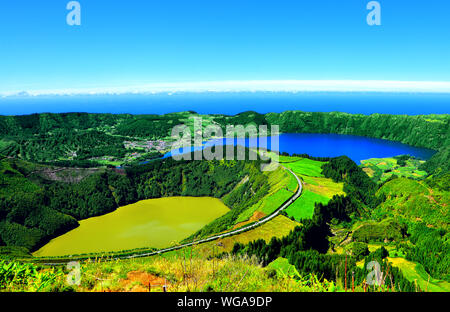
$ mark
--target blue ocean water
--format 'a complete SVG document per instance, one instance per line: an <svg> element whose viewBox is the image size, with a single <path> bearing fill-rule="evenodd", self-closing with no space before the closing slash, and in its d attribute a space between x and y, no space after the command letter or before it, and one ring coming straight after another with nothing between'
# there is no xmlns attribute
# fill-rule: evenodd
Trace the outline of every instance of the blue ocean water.
<svg viewBox="0 0 450 312"><path fill-rule="evenodd" d="M218 93L211 92L207 93L184 93L144 95L108 95L64 96L14 97L0 98L0 115L16 115L49 112L55 113L70 112L147 114L160 114L184 111L194 111L204 114L224 114L233 115L245 111L252 110L260 113L281 112L288 110L298 110L316 112L323 112L338 111L352 113L370 114L375 113L416 115L421 114L448 114L450 110L450 94L400 93L370 93L358 92L354 93L322 92L279 93L264 92Z"/></svg>
<svg viewBox="0 0 450 312"><path fill-rule="evenodd" d="M380 158L391 157L401 155L408 155L427 160L437 152L429 149L415 147L393 141L350 135L326 134L281 134L279 137L279 151L291 154L306 154L317 157L336 157L346 155L358 164L363 160L371 158ZM199 150L214 145L222 145L226 143L225 139L219 139L205 143L203 147L194 147L190 149L176 149L164 156L167 157L177 154L195 150ZM272 146L272 138L268 137L265 141L268 143L258 142L253 142L247 138L243 144L234 139L233 144L241 144L247 147L266 146L270 149Z"/></svg>

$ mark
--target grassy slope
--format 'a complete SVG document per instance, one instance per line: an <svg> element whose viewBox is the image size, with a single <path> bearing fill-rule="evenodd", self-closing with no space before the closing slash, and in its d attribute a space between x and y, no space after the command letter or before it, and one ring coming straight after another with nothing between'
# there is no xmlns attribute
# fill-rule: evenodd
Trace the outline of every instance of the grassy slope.
<svg viewBox="0 0 450 312"><path fill-rule="evenodd" d="M389 253L389 257L387 258L392 265L400 269L406 278L411 282L416 281L422 291L437 292L450 292L450 283L445 281L432 278L427 274L422 265L415 262L406 260L400 252L395 247L395 246L382 243L372 243L368 245L369 252L373 252L383 246ZM348 253L350 244L346 246L337 248L336 249L337 254L343 254L347 250ZM364 260L360 260L357 264L361 269L364 265Z"/></svg>
<svg viewBox="0 0 450 312"><path fill-rule="evenodd" d="M21 192L28 193L37 191L39 188L38 186L32 183L27 179L19 172L11 166L10 162L6 160L2 160L0 163L0 186L1 184L0 192L0 196L9 197L16 192Z"/></svg>
<svg viewBox="0 0 450 312"><path fill-rule="evenodd" d="M269 268L272 268L280 272L283 276L295 277L300 277L300 275L294 265L293 265L289 263L288 259L281 257L279 257L268 265Z"/></svg>
<svg viewBox="0 0 450 312"><path fill-rule="evenodd" d="M239 243L246 244L254 240L263 239L268 243L272 237L276 237L281 238L288 235L290 231L300 224L284 216L280 215L268 222L256 228L234 236L224 238L211 242L199 245L198 249L201 254L205 256L208 256L212 254L214 247L220 252L227 252L231 251L235 243Z"/></svg>
<svg viewBox="0 0 450 312"><path fill-rule="evenodd" d="M321 166L325 163L305 158L291 157L280 157L280 162L284 165L289 168L294 172L303 175L315 177L323 177Z"/></svg>
<svg viewBox="0 0 450 312"><path fill-rule="evenodd" d="M326 203L335 195L339 195L344 194L343 190L343 183L336 183L329 179L323 177L321 166L325 163L304 158L280 156L280 161L283 165L289 168L302 179L304 188L302 196L285 210L289 217L293 217L297 220L311 218L313 214L315 205L317 203Z"/></svg>
<svg viewBox="0 0 450 312"><path fill-rule="evenodd" d="M373 158L371 159L361 161L361 168L376 182L383 182L390 178L393 174L394 175L401 177L411 178L415 179L427 177L427 172L419 169L420 166L426 162L415 159L408 159L405 166L399 166L397 159L393 158Z"/></svg>
<svg viewBox="0 0 450 312"><path fill-rule="evenodd" d="M440 227L447 228L450 221L449 217L448 202L448 193L430 187L423 181L418 181L405 178L399 178L390 181L383 185L378 191L377 195L386 195L387 199L372 212L373 216L377 219L383 221L365 220L357 222L351 228L352 234L358 231L362 231L366 228L371 233L376 236L375 226L382 228L382 224L388 224L390 220L405 220L409 222L419 222L424 221L431 227ZM435 291L450 291L450 283L429 277L421 264L406 260L403 253L395 247L395 243L372 242L367 245L371 252L383 246L388 250L390 255L389 260L394 266L398 267L409 281L416 281L418 285L422 290ZM344 244L335 249L337 253L342 253L352 244L346 245L352 239L348 239ZM335 239L335 244L340 239ZM373 230L368 227L373 226ZM386 234L382 231L382 236ZM340 238L346 236L342 234Z"/></svg>
<svg viewBox="0 0 450 312"><path fill-rule="evenodd" d="M270 186L269 194L265 196L262 200L241 213L236 222L240 223L239 226L243 225L245 221L251 220L253 221L270 214L274 211L284 202L292 196L296 189L297 183L294 177L284 169L280 168L274 171L264 173L268 176L268 182Z"/></svg>
<svg viewBox="0 0 450 312"><path fill-rule="evenodd" d="M438 226L446 228L450 222L450 218L448 204L448 193L440 191L436 189L429 188L424 182L411 180L404 178L400 178L390 181L381 187L377 194L378 195L384 194L388 199L378 207L374 212L374 214L385 217L388 216L398 216L403 217L411 221L423 221L432 226Z"/></svg>
<svg viewBox="0 0 450 312"><path fill-rule="evenodd" d="M450 220L448 205L448 193L439 191L438 189L428 187L423 181L415 181L404 178L399 178L386 183L378 192L387 196L387 200L376 209L374 213L386 216L391 216L405 218L411 222L424 221L431 227L439 227L448 228ZM411 281L416 280L421 289L431 291L450 291L450 283L431 278L426 272L421 264L409 261L401 257L389 258L393 265L399 267L407 279Z"/></svg>
<svg viewBox="0 0 450 312"><path fill-rule="evenodd" d="M287 213L289 217L293 217L297 220L308 219L312 218L314 212L315 204L320 203L326 204L329 200L329 198L323 196L312 192L306 189L303 192L301 197L290 206L286 210L286 214Z"/></svg>
<svg viewBox="0 0 450 312"><path fill-rule="evenodd" d="M416 281L420 288L425 291L440 292L446 292L450 291L450 283L432 278L426 273L422 265L412 262L400 257L394 258L388 258L392 264L400 269L406 278L410 281Z"/></svg>
<svg viewBox="0 0 450 312"><path fill-rule="evenodd" d="M271 267L263 268L255 259L226 257L221 259L208 259L194 255L194 249L180 251L174 254L157 257L106 262L93 262L81 264L80 286L68 286L66 282L68 271L65 267L40 269L32 265L19 265L12 268L11 273L6 275L13 278L0 286L0 291L16 292L21 291L59 291L68 290L82 292L162 292L164 284L168 292L200 292L205 291L228 292L290 292L335 291L335 286L331 283L318 282L317 278L310 277L306 282L292 278L281 272L277 272ZM28 273L14 277L14 273L25 268L29 268ZM0 262L0 276L2 272L3 263Z"/></svg>

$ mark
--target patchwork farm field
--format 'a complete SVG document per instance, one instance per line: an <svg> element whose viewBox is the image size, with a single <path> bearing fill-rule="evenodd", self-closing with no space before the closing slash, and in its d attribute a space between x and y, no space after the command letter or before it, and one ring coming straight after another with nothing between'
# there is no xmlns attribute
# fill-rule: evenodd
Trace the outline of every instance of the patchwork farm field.
<svg viewBox="0 0 450 312"><path fill-rule="evenodd" d="M262 200L247 209L240 214L236 222L240 227L250 220L257 219L272 213L295 193L298 187L295 177L284 169L277 170L266 173L268 178L268 182L270 186L270 192Z"/></svg>
<svg viewBox="0 0 450 312"><path fill-rule="evenodd" d="M304 189L303 190L302 196L286 209L288 216L298 220L305 219L309 219L313 216L315 204L318 203L326 204L335 195L344 195L343 188L343 183L337 183L330 179L323 176L321 167L326 162L322 162L305 158L297 157L291 157L281 156L280 161L285 166L289 168L302 179Z"/></svg>
<svg viewBox="0 0 450 312"><path fill-rule="evenodd" d="M219 199L204 197L197 198L191 197L172 197L146 200L122 207L111 213L81 221L79 227L61 236L54 239L33 254L35 256L45 257L127 250L145 247L163 248L176 243L198 230L210 222L230 211Z"/></svg>
<svg viewBox="0 0 450 312"><path fill-rule="evenodd" d="M280 162L284 165L289 168L296 173L308 176L317 177L323 177L321 166L325 163L323 162L317 161L305 158L295 157L286 157L280 156Z"/></svg>

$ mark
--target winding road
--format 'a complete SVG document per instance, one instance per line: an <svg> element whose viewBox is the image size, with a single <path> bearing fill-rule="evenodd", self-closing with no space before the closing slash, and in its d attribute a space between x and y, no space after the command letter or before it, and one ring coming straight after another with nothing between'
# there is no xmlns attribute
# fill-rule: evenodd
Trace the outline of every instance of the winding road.
<svg viewBox="0 0 450 312"><path fill-rule="evenodd" d="M300 178L291 170L283 166L283 168L290 172L296 179L298 184L297 191L287 200L275 211L271 214L247 226L234 230L224 233L211 236L207 238L171 247L147 253L142 253L125 256L119 256L107 258L111 260L124 259L131 259L135 258L148 257L165 253L187 247L208 242L227 237L236 235L241 233L255 228L261 225L266 223L271 220L277 216L284 210L291 205L294 201L298 199L302 193L302 184ZM75 258L70 258L70 260L66 259L64 261L57 263L40 263L46 265L59 265L64 264L70 261L80 260Z"/></svg>

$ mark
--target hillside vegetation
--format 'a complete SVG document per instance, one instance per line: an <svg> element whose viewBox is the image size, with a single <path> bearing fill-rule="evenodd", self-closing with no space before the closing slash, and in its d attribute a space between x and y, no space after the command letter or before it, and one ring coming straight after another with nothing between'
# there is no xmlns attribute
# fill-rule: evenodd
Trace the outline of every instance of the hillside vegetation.
<svg viewBox="0 0 450 312"><path fill-rule="evenodd" d="M335 182L330 178L326 178L322 173L322 168L328 161L321 161L305 157L295 156L291 157L281 156L280 161L283 165L292 170L295 174L301 178L303 186L302 196L286 209L285 214L289 217L299 221L303 219L311 219L314 213L315 205L318 203L327 204L334 195L344 195L343 186L343 182Z"/></svg>
<svg viewBox="0 0 450 312"><path fill-rule="evenodd" d="M429 175L426 171L422 170L425 163L426 162L406 155L388 158L374 158L366 160L362 160L360 165L364 172L370 176L373 181L382 183L392 178L399 177L405 177L419 180L424 178Z"/></svg>
<svg viewBox="0 0 450 312"><path fill-rule="evenodd" d="M232 210L211 226L211 232L219 232L232 226L242 211L253 205L266 195L270 189L267 176L260 171L261 161L176 161L171 158L151 162L145 165L128 167L124 170L116 170L104 169L96 171L75 183L55 181L39 173L43 168L45 173L53 169L11 159L5 158L0 161L0 231L0 246L9 246L24 247L30 250L35 250L52 238L62 234L78 226L78 220L109 213L121 206L145 199L179 196L209 196L223 199L224 203Z"/></svg>
<svg viewBox="0 0 450 312"><path fill-rule="evenodd" d="M449 291L450 246L448 227L449 223L448 176L432 177L419 181L406 178L393 178L378 186L352 161L346 157L337 157L322 165L322 175L344 184L345 195L334 196L328 203L316 203L312 219L299 220L302 226L297 227L288 235L282 238L273 237L270 241L257 239L247 244L236 243L232 251L233 255L245 255L256 256L265 266L282 257L288 261L299 275L312 274L320 275L325 279L348 289L350 280L354 277L355 284L364 287L369 272L367 264L375 259L380 265L385 277L384 287L397 291Z"/></svg>
<svg viewBox="0 0 450 312"><path fill-rule="evenodd" d="M449 261L448 222L433 217L433 210L438 207L448 214L446 198L448 191L448 179L441 177L433 177L420 181L403 178L392 179L378 186L352 161L345 156L321 162L321 176L308 178L328 179L337 184L341 183L345 193L333 196L327 203L316 202L312 217L295 222L280 216L262 226L235 236L182 249L165 255L135 260L118 260L110 262L82 263L83 280L80 286L71 286L73 291L149 291L149 283L151 291L161 291L161 284L166 284L169 291L189 290L194 291L342 291L346 290L365 291L449 291ZM367 264L374 260L379 262L385 277L382 287L366 285L368 273ZM415 210L409 201L417 197L428 197L431 193L440 204L434 208L426 200ZM310 167L295 165L299 175L313 172ZM285 157L283 161L294 164L303 158L297 157ZM393 204L389 201L406 196L404 205ZM238 287L228 288L229 281L238 281ZM248 179L244 178L232 189L237 189ZM57 289L64 289L65 285L54 281ZM9 283L10 290L19 287L17 283ZM279 172L274 175L282 179L283 173ZM37 268L38 273L45 272Z"/></svg>
<svg viewBox="0 0 450 312"><path fill-rule="evenodd" d="M218 115L199 115L193 112L177 113L162 115L123 115L78 113L56 114L37 114L22 116L0 116L0 154L32 161L42 162L63 160L96 161L103 158L123 162L134 152L142 153L141 157L154 157L156 154L147 154L137 147L125 148L124 141L144 142L150 140L169 140L172 128L176 125L186 123L192 128L192 122L189 118L193 116L202 117L204 127L210 124L220 125L225 129L226 125L279 125L282 133L329 133L358 135L397 141L419 147L434 149L438 151L422 168L428 172L445 172L449 170L450 156L449 152L450 140L449 115L428 115L418 116L373 114L369 115L340 113L336 112L329 113L293 111L281 113L259 114L255 112L245 112L234 116ZM153 153L158 151L150 148Z"/></svg>
<svg viewBox="0 0 450 312"><path fill-rule="evenodd" d="M247 112L233 116L218 115L206 116L205 124L231 124L280 125L281 132L330 133L360 135L398 141L416 146L436 149L437 153L427 162L405 157L371 160L361 167L345 156L334 158L316 158L305 155L280 156L281 164L291 169L301 178L304 185L303 195L281 215L259 227L234 236L157 256L136 260L82 263L83 280L81 286L65 288L63 281L65 268L44 269L36 265L2 262L0 266L1 288L7 290L146 291L154 282L167 284L169 290L210 291L339 291L353 289L357 291L450 291L449 177L450 115L396 116L375 114L370 116L339 113L310 113L295 111L291 112L262 114ZM29 253L49 240L77 226L79 220L111 212L121 206L145 199L175 196L209 196L219 198L230 208L229 212L192 235L186 241L243 226L270 214L295 191L296 183L282 167L270 173L260 171L261 161L175 161L171 159L156 160L140 165L130 164L122 169L105 167L98 158L110 157L124 162L135 147L125 147L124 141L133 141L132 146L149 139L167 141L171 127L197 115L193 111L179 114L135 116L130 115L52 114L0 117L0 154L6 155L0 161L0 257L25 260ZM384 278L381 286L367 285L370 270L367 266L373 261L379 262Z"/></svg>

